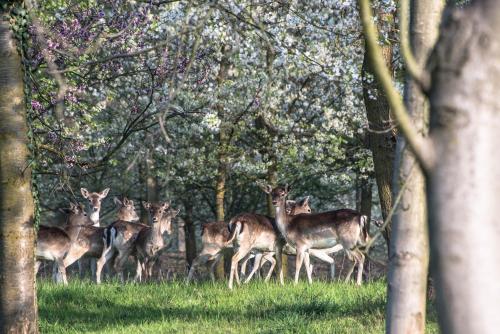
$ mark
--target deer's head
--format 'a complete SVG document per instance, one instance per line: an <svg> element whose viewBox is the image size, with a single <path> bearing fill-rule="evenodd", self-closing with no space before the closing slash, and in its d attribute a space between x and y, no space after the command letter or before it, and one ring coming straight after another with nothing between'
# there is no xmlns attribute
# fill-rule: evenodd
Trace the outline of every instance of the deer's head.
<svg viewBox="0 0 500 334"><path fill-rule="evenodd" d="M295 215L303 213L310 213L312 212L311 208L309 204L309 196L307 196L307 197L298 202L289 200L286 201L286 210L287 214L291 215Z"/></svg>
<svg viewBox="0 0 500 334"><path fill-rule="evenodd" d="M286 185L284 187L282 186L275 187L274 189L269 185L260 185L263 191L268 194L271 195L272 200L272 204L277 207L281 206L282 205L286 206L286 198L291 188L290 186Z"/></svg>
<svg viewBox="0 0 500 334"><path fill-rule="evenodd" d="M160 223L163 219L167 217L170 206L169 202L158 203L142 202L144 207L148 212L151 219L152 224Z"/></svg>
<svg viewBox="0 0 500 334"><path fill-rule="evenodd" d="M85 210L85 208L83 204L79 203L76 204L71 202L69 208L64 208L60 209L61 211L67 215L67 224L72 226L81 225L92 225L93 223L89 218Z"/></svg>
<svg viewBox="0 0 500 334"><path fill-rule="evenodd" d="M127 221L131 222L139 220L139 216L135 210L134 202L125 197L124 196L123 201L121 201L116 197L114 197L114 203L117 205L118 209L117 218L120 220Z"/></svg>
<svg viewBox="0 0 500 334"><path fill-rule="evenodd" d="M106 197L110 189L108 188L107 188L100 192L90 192L85 188L81 188L81 193L84 198L88 200L89 213L95 212L96 213L100 212L101 204L102 200Z"/></svg>

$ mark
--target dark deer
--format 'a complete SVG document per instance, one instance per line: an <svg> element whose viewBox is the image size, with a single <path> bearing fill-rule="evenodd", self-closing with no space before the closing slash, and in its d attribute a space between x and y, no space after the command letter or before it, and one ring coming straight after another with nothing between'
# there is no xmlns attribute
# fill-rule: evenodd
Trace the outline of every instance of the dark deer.
<svg viewBox="0 0 500 334"><path fill-rule="evenodd" d="M349 280L355 265L357 264L358 270L356 284L361 285L364 259L364 254L356 247L366 243L368 238L365 227L367 217L353 210L347 209L343 209L306 215L302 214L294 216L287 214L285 205L287 196L290 190L289 186L272 188L271 186L267 185L262 188L266 193L271 194L273 204L276 209L276 224L279 230L289 244L296 249L297 253L296 262L295 283L298 283L299 275L302 264L305 264L309 283L313 282L312 281L310 269L310 261L309 254L311 249L327 249L335 246L338 244L342 245L348 256L354 262L347 274L346 281ZM333 259L324 253L324 259L333 262Z"/></svg>

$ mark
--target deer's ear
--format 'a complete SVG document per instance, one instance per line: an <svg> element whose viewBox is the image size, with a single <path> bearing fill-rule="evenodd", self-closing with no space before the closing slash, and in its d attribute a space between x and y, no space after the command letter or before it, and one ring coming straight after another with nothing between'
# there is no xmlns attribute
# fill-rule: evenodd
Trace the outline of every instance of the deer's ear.
<svg viewBox="0 0 500 334"><path fill-rule="evenodd" d="M290 192L291 188L291 186L287 184L285 186L285 192L288 193Z"/></svg>
<svg viewBox="0 0 500 334"><path fill-rule="evenodd" d="M170 202L165 202L162 204L162 208L165 210L169 208L170 206Z"/></svg>
<svg viewBox="0 0 500 334"><path fill-rule="evenodd" d="M113 198L114 203L118 206L122 206L124 204L116 197ZM125 198L124 201L125 203Z"/></svg>
<svg viewBox="0 0 500 334"><path fill-rule="evenodd" d="M134 206L134 204L133 200L128 200L128 205L133 206Z"/></svg>
<svg viewBox="0 0 500 334"><path fill-rule="evenodd" d="M172 210L171 213L171 217L173 218L177 216L179 214L180 210L181 209L176 209L178 210Z"/></svg>
<svg viewBox="0 0 500 334"><path fill-rule="evenodd" d="M301 202L301 206L303 207L307 205L309 205L310 196L308 196L304 198Z"/></svg>
<svg viewBox="0 0 500 334"><path fill-rule="evenodd" d="M105 189L100 193L100 197L103 198L105 198L107 196L110 189L111 188L107 188Z"/></svg>
<svg viewBox="0 0 500 334"><path fill-rule="evenodd" d="M78 207L83 213L85 211L85 207L82 203L78 203Z"/></svg>
<svg viewBox="0 0 500 334"><path fill-rule="evenodd" d="M130 200L126 197L124 197L123 200L123 204L125 205L129 205L130 204Z"/></svg>
<svg viewBox="0 0 500 334"><path fill-rule="evenodd" d="M142 200L143 207L146 209L150 209L151 205L151 203L143 201Z"/></svg>
<svg viewBox="0 0 500 334"><path fill-rule="evenodd" d="M59 208L58 210L63 213L66 214L70 214L71 212L72 211L68 208Z"/></svg>
<svg viewBox="0 0 500 334"><path fill-rule="evenodd" d="M81 188L81 193L84 198L89 198L89 191L85 188Z"/></svg>

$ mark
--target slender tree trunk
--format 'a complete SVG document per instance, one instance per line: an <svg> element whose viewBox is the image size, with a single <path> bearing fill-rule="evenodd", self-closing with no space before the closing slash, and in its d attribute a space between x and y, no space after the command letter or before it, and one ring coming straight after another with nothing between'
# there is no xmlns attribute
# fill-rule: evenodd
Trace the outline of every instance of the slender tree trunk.
<svg viewBox="0 0 500 334"><path fill-rule="evenodd" d="M31 191L31 173L28 160L29 153L28 145L26 113L22 70L21 65L21 59L16 49L16 42L10 28L8 15L1 6L0 11L0 179L1 183L0 190L0 333L37 333L37 310L34 268L34 255L35 233L33 224L34 218L34 206Z"/></svg>
<svg viewBox="0 0 500 334"><path fill-rule="evenodd" d="M388 295L386 333L425 333L427 283L429 256L425 178L423 173L406 143L404 137L400 135L397 141L396 159L395 166L394 194L398 193L402 185L406 182L405 189L393 220L392 237L388 277ZM423 68L437 37L439 24L444 3L437 0L420 0L412 2L410 21L410 39L416 60ZM421 90L408 75L405 87L405 104L420 135L427 136L429 107L426 99Z"/></svg>
<svg viewBox="0 0 500 334"><path fill-rule="evenodd" d="M432 71L432 83L429 96L431 106L430 133L436 152L436 163L428 172L428 199L433 278L435 283L439 321L443 333L498 333L500 326L499 308L500 292L500 227L497 210L500 206L500 156L497 151L500 140L500 100L498 96L500 87L500 2L491 0L476 0L464 9L454 9L444 17L440 36L431 58L429 67Z"/></svg>
<svg viewBox="0 0 500 334"><path fill-rule="evenodd" d="M193 220L193 206L190 200L186 200L184 203L185 212L184 219L185 238L186 250L186 259L189 266L191 266L192 262L196 256L197 252L196 247L196 238L194 225Z"/></svg>
<svg viewBox="0 0 500 334"><path fill-rule="evenodd" d="M222 103L218 100L217 109L218 116L221 121L219 128L218 159L218 165L216 181L216 221L224 221L225 217L224 207L224 203L226 187L225 187L227 175L228 163L228 150L230 137L229 133L231 124L228 124ZM223 45L222 48L223 55L220 62L220 66L217 78L217 83L220 88L226 79L229 69L231 65L229 60L230 46ZM227 262L231 259L224 259L224 261L220 261L216 269L216 275L218 279L224 279L224 262Z"/></svg>
<svg viewBox="0 0 500 334"><path fill-rule="evenodd" d="M363 94L366 111L370 129L374 131L368 133L369 139L369 146L373 156L375 175L379 196L382 215L385 221L392 207L392 189L393 165L395 154L396 136L388 102L383 90L377 80L375 80L369 59L368 51L365 52L362 69L363 83ZM387 67L392 69L392 45L386 42L382 47L384 57ZM393 19L391 14L379 15L380 27L383 23L392 25ZM390 243L391 233L391 224L388 224L386 229L383 234L388 248Z"/></svg>
<svg viewBox="0 0 500 334"><path fill-rule="evenodd" d="M147 202L159 202L159 190L158 179L156 175L155 164L153 154L153 149L147 149L145 165L146 169L146 180Z"/></svg>

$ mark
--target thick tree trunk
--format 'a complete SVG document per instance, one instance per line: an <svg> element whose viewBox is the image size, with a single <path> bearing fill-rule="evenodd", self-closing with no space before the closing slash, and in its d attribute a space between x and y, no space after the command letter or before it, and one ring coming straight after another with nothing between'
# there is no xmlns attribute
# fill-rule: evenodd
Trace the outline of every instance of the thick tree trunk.
<svg viewBox="0 0 500 334"><path fill-rule="evenodd" d="M143 162L139 163L139 171L142 185L145 189L145 193L143 196L144 200L148 202L155 202L159 201L159 189L158 180L156 174L153 153L152 149L147 148L145 158ZM149 215L141 203L141 214L140 221L144 224L148 224ZM148 143L152 144L152 140L150 136L145 139Z"/></svg>
<svg viewBox="0 0 500 334"><path fill-rule="evenodd" d="M197 253L196 246L196 241L195 230L193 220L193 208L192 204L190 200L186 200L184 203L185 212L184 219L185 238L186 250L186 259L189 266L190 267Z"/></svg>
<svg viewBox="0 0 500 334"><path fill-rule="evenodd" d="M428 187L429 218L433 276L435 284L440 327L443 333L498 333L500 326L498 302L500 298L500 265L500 226L497 211L500 206L500 157L497 150L500 139L500 100L498 96L500 87L500 2L492 0L478 0L462 10L455 9L446 16L441 27L441 35L431 58L432 84L430 92L431 114L430 133L436 152L436 165L429 170Z"/></svg>
<svg viewBox="0 0 500 334"><path fill-rule="evenodd" d="M1 183L0 188L0 333L38 333L37 312L34 267L34 255L35 233L33 224L34 218L34 208L31 190L31 173L28 160L29 153L28 148L26 113L22 76L21 59L16 49L16 42L10 28L8 15L0 6L0 179Z"/></svg>
<svg viewBox="0 0 500 334"><path fill-rule="evenodd" d="M405 189L393 219L388 278L388 295L386 333L425 333L426 305L426 295L429 255L425 178L423 173L406 143L404 137L400 135L397 141L394 188L394 194L398 193L404 183ZM410 25L410 38L416 61L423 67L436 40L443 7L443 2L436 0L421 0L412 2ZM420 135L427 136L429 107L426 99L421 90L411 78L407 77L405 88L405 104Z"/></svg>
<svg viewBox="0 0 500 334"><path fill-rule="evenodd" d="M387 218L392 206L392 189L393 165L395 154L396 139L391 116L389 104L381 86L374 78L373 71L369 59L368 51L365 52L362 69L363 83L363 95L369 126L372 131L368 133L369 137L369 146L373 156L375 175L379 196L381 209L384 220ZM385 61L388 68L392 68L392 48L391 44L383 44L382 48ZM391 224L388 224L386 229L383 234L388 247L390 242L391 234ZM386 17L379 15L380 22L387 20L392 21L389 14L385 14Z"/></svg>

